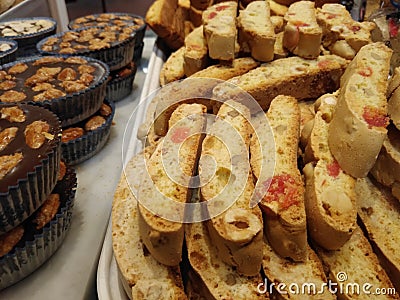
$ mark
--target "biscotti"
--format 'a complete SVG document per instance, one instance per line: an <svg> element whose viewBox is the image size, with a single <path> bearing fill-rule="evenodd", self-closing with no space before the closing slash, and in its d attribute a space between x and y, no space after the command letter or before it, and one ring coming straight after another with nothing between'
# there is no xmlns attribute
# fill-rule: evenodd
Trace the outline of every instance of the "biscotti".
<svg viewBox="0 0 400 300"><path fill-rule="evenodd" d="M185 77L184 62L185 47L181 47L176 51L171 54L163 65L160 72L160 85L163 86L171 82L181 79Z"/></svg>
<svg viewBox="0 0 400 300"><path fill-rule="evenodd" d="M390 188L394 196L400 201L400 147L399 143L400 139L400 133L398 129L391 124L388 128L388 132L376 161L370 172L376 180L385 186Z"/></svg>
<svg viewBox="0 0 400 300"><path fill-rule="evenodd" d="M378 257L380 258L382 264L396 288L400 289L400 255L398 249L398 245L400 245L400 237L398 233L400 229L400 207L398 201L392 197L388 191L383 189L375 184L368 178L358 179L356 186L358 213L371 241L379 251Z"/></svg>
<svg viewBox="0 0 400 300"><path fill-rule="evenodd" d="M257 61L250 57L244 57L242 58L237 58L233 60L231 64L218 64L210 66L190 76L192 78L209 78L223 80L227 80L233 78L233 77L242 75L253 69L254 69L260 65Z"/></svg>
<svg viewBox="0 0 400 300"><path fill-rule="evenodd" d="M163 39L170 48L176 50L183 46L185 37L184 22L186 18L186 14L183 8L177 6L177 0L155 0L149 8L146 14L146 22L154 31L157 35Z"/></svg>
<svg viewBox="0 0 400 300"><path fill-rule="evenodd" d="M299 100L303 99L316 98L324 94L336 91L339 87L340 78L348 64L348 61L336 55L325 55L312 60L309 60L298 57L291 57L279 59L268 63L263 64L259 67L243 75L228 80L228 84L221 84L215 87L212 94L218 99L231 99L240 102L236 97L241 96L237 88L232 88L232 84L240 88L248 93L256 100L263 110L267 110L272 99L279 95L287 95L292 96ZM254 112L252 107L252 114Z"/></svg>
<svg viewBox="0 0 400 300"><path fill-rule="evenodd" d="M237 1L227 1L209 7L203 12L202 19L204 27L204 35L206 39L209 51L209 55L212 59L216 59L230 61L235 58L235 45L237 37L236 21L237 9Z"/></svg>
<svg viewBox="0 0 400 300"><path fill-rule="evenodd" d="M349 65L341 78L338 102L329 127L329 146L333 155L343 170L352 176L358 178L366 176L374 164L381 148L387 132L386 127L388 125L386 91L388 84L388 77L392 50L382 43L374 43L363 46Z"/></svg>
<svg viewBox="0 0 400 300"><path fill-rule="evenodd" d="M269 299L268 293L261 293L257 290L257 286L264 281L260 274L251 277L239 275L236 269L224 263L219 256L218 252L211 240L208 233L206 224L199 222L185 225L185 230L186 244L188 251L188 258L191 266L204 283L212 297L207 299L237 299L241 300L252 299Z"/></svg>
<svg viewBox="0 0 400 300"><path fill-rule="evenodd" d="M208 66L209 60L208 54L208 50L205 39L203 33L203 25L194 29L185 39L184 65L185 76L189 76L203 69Z"/></svg>
<svg viewBox="0 0 400 300"><path fill-rule="evenodd" d="M146 162L147 172L143 173L138 195L139 225L140 235L144 244L154 258L160 263L171 266L177 266L182 258L182 249L184 234L183 224L185 216L185 204L190 197L189 189L190 179L196 167L202 132L205 125L205 119L203 115L206 111L205 107L199 104L181 104L173 113L169 122L170 127L168 135L164 138L163 143L159 143L155 151ZM181 168L176 168L177 164Z"/></svg>
<svg viewBox="0 0 400 300"><path fill-rule="evenodd" d="M245 48L250 48L251 56L257 60L264 62L267 62L272 60L274 56L275 30L270 19L270 13L269 2L265 1L254 1L247 5L246 9L240 11L238 19L238 40L241 45L246 44Z"/></svg>
<svg viewBox="0 0 400 300"><path fill-rule="evenodd" d="M300 300L307 299L319 299L323 300L332 299L336 299L335 295L325 289L321 293L320 287L325 285L327 281L321 261L313 250L309 246L307 252L308 258L303 262L293 262L292 260L283 258L276 254L267 241L264 241L263 253L263 269L269 283L274 283L274 286L284 287L277 292L279 295L278 299L289 299L293 300L296 299ZM317 287L319 288L307 290L303 293L290 293L290 286L302 287L306 284Z"/></svg>
<svg viewBox="0 0 400 300"><path fill-rule="evenodd" d="M275 163L273 174L269 174L271 159L271 153L265 142L261 138L252 137L250 149L251 157L250 161L254 176L257 178L256 193L263 196L259 204L264 214L264 232L270 245L280 256L298 261L303 261L307 259L307 241L306 216L304 202L304 185L300 172L297 167L297 157L299 140L300 118L300 112L296 98L280 95L273 100L267 113L267 117L272 130L275 145L274 149Z"/></svg>
<svg viewBox="0 0 400 300"><path fill-rule="evenodd" d="M288 57L289 53L288 50L283 47L283 32L278 32L280 33L276 34L276 39L274 45L274 60L275 60Z"/></svg>
<svg viewBox="0 0 400 300"><path fill-rule="evenodd" d="M226 263L235 267L239 273L249 276L253 276L259 273L262 261L262 248L263 230L262 213L258 206L250 207L252 197L254 190L254 185L251 171L248 166L250 135L252 131L250 124L250 113L248 108L234 101L227 101L221 107L202 144L202 149L199 164L201 201L207 201L207 209L210 219L207 223L212 243L217 247L220 258ZM215 167L215 175L210 179L208 172ZM236 142L232 143L228 141L228 137ZM233 181L229 178L237 178Z"/></svg>
<svg viewBox="0 0 400 300"><path fill-rule="evenodd" d="M116 259L122 283L127 294L132 299L148 299L153 295L158 299L172 300L175 299L187 299L184 290L179 268L165 266L156 261L152 256L147 254L139 235L139 223L137 205L137 192L140 182L141 175L145 169L144 153L139 153L129 161L125 169L125 173L121 177L115 193L112 208L112 234L113 252ZM135 178L139 180L134 181Z"/></svg>
<svg viewBox="0 0 400 300"><path fill-rule="evenodd" d="M351 236L356 227L357 216L355 186L355 179L343 172L337 162L333 157L329 149L328 142L328 131L329 125L336 102L336 98L332 95L325 95L318 100L320 104L315 116L314 124L305 153L305 159L307 163L303 170L306 182L305 202L308 232L312 240L322 247L329 250L335 250L340 248Z"/></svg>
<svg viewBox="0 0 400 300"><path fill-rule="evenodd" d="M393 286L385 271L379 263L378 259L366 237L363 234L362 230L358 227L354 232L350 239L339 250L329 251L317 247L316 251L328 273L328 279L335 284L336 289L339 299L365 299L373 294L373 299L399 299L398 294L383 293L379 294L374 292L378 289L384 289L393 293Z"/></svg>
<svg viewBox="0 0 400 300"><path fill-rule="evenodd" d="M288 10L284 17L286 24L284 31L283 42L283 46L293 53L304 58L315 58L319 56L322 37L322 30L318 24L316 18L316 12L314 6L314 2L310 1L299 1L290 5Z"/></svg>
<svg viewBox="0 0 400 300"><path fill-rule="evenodd" d="M269 2L271 14L273 16L281 16L283 17L286 13L288 9L288 7L287 5L283 5L273 0L266 0Z"/></svg>
<svg viewBox="0 0 400 300"><path fill-rule="evenodd" d="M357 52L365 45L372 43L371 35L371 31L375 28L375 24L371 22L358 22L353 19L350 14L343 5L335 3L328 3L317 9L317 19L323 30L323 46L329 49L333 53L339 55L348 59L352 59Z"/></svg>

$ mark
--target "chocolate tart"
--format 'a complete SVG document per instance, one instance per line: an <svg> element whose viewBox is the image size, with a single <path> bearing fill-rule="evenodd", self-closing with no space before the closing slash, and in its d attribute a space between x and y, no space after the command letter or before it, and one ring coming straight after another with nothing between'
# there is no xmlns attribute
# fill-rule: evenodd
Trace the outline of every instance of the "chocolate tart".
<svg viewBox="0 0 400 300"><path fill-rule="evenodd" d="M36 270L53 255L62 243L70 228L73 210L77 181L75 172L72 168L67 168L66 174L57 184L52 192L59 195L59 207L54 217L42 229L37 229L36 221L38 212L34 214L22 224L20 225L23 230L23 236L10 252L0 258L0 290L5 288L21 280Z"/></svg>
<svg viewBox="0 0 400 300"><path fill-rule="evenodd" d="M58 54L71 56L72 55L82 55L94 58L103 61L109 66L110 70L116 70L126 65L133 60L135 42L136 40L136 33L132 28L126 27L121 29L117 26L106 26L102 27L87 27L79 29L62 32L48 37L44 39L37 44L38 51L43 55L51 55Z"/></svg>
<svg viewBox="0 0 400 300"><path fill-rule="evenodd" d="M121 28L127 27L131 27L135 30L136 34L136 39L135 48L139 47L143 42L146 29L146 24L145 19L141 16L133 14L123 13L104 13L100 14L94 14L80 17L71 21L68 26L71 29L79 29L84 27L97 26L107 26L111 25L113 26L117 26Z"/></svg>
<svg viewBox="0 0 400 300"><path fill-rule="evenodd" d="M2 65L16 60L16 53L18 49L18 44L16 41L8 39L2 38L0 38L0 65Z"/></svg>
<svg viewBox="0 0 400 300"><path fill-rule="evenodd" d="M5 38L15 40L18 44L17 57L31 56L37 54L36 44L41 40L47 36L51 35L55 33L57 28L57 23L55 19L47 17L32 17L28 18L17 18L6 21L0 22L0 36Z"/></svg>
<svg viewBox="0 0 400 300"><path fill-rule="evenodd" d="M51 112L41 107L24 104L0 104L0 221L0 234L4 233L19 225L33 213L46 199L56 184L59 168L59 163L61 155L61 130L58 118Z"/></svg>
<svg viewBox="0 0 400 300"><path fill-rule="evenodd" d="M44 107L55 113L59 118L63 127L76 123L88 117L97 111L100 107L106 93L106 87L109 71L107 65L101 61L86 57L79 57L48 56L44 57L31 57L0 66L0 102L26 102Z"/></svg>
<svg viewBox="0 0 400 300"><path fill-rule="evenodd" d="M63 130L62 141L62 156L64 161L71 165L76 165L90 158L99 152L105 145L110 135L111 127L115 111L115 105L110 101L106 100L98 112L89 118L73 126ZM87 128L90 123L91 128Z"/></svg>
<svg viewBox="0 0 400 300"><path fill-rule="evenodd" d="M118 70L110 72L110 79L107 85L106 98L110 101L118 101L124 98L130 94L133 88L133 84L137 69L135 62L131 62L131 63L124 67Z"/></svg>

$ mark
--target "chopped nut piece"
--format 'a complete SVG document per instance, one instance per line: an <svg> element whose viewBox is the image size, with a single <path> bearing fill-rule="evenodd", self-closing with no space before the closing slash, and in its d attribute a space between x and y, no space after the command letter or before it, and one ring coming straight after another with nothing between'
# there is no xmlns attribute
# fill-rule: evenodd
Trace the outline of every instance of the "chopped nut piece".
<svg viewBox="0 0 400 300"><path fill-rule="evenodd" d="M92 131L98 128L103 125L106 121L104 117L100 116L93 116L86 122L85 126L85 130L88 131Z"/></svg>
<svg viewBox="0 0 400 300"><path fill-rule="evenodd" d="M86 64L87 62L88 61L80 57L70 57L65 60L67 63L78 64Z"/></svg>
<svg viewBox="0 0 400 300"><path fill-rule="evenodd" d="M4 150L7 146L15 137L17 133L18 129L17 127L10 127L8 128L3 129L5 130L0 131L0 151Z"/></svg>
<svg viewBox="0 0 400 300"><path fill-rule="evenodd" d="M21 239L24 233L24 229L23 226L19 226L15 228L4 234L0 236L0 258L9 253L14 247Z"/></svg>
<svg viewBox="0 0 400 300"><path fill-rule="evenodd" d="M41 64L45 64L61 62L64 60L62 57L58 57L46 56L47 57L40 58L34 62L33 63L34 66L41 65Z"/></svg>
<svg viewBox="0 0 400 300"><path fill-rule="evenodd" d="M83 128L77 127L72 127L62 131L62 137L61 139L63 143L66 143L70 141L78 138L84 135L84 131Z"/></svg>
<svg viewBox="0 0 400 300"><path fill-rule="evenodd" d="M60 206L60 198L59 194L50 194L49 196L44 203L39 209L34 220L32 222L36 224L36 229L41 229L54 218Z"/></svg>
<svg viewBox="0 0 400 300"><path fill-rule="evenodd" d="M79 79L78 81L81 83L82 83L87 86L89 86L92 81L94 80L94 76L90 74L86 73L83 73Z"/></svg>
<svg viewBox="0 0 400 300"><path fill-rule="evenodd" d="M32 90L37 92L44 91L45 91L54 87L52 84L45 82L41 83L39 83L35 85L32 89Z"/></svg>
<svg viewBox="0 0 400 300"><path fill-rule="evenodd" d="M13 168L17 166L20 161L22 160L23 156L23 154L18 152L19 153L17 153L10 155L6 155L0 156L0 180L4 178Z"/></svg>
<svg viewBox="0 0 400 300"><path fill-rule="evenodd" d="M35 121L26 126L25 133L25 139L26 143L29 147L33 149L37 149L41 147L45 141L46 139L46 134L44 133L48 133L50 129L50 127L48 123L44 121Z"/></svg>
<svg viewBox="0 0 400 300"><path fill-rule="evenodd" d="M58 74L57 79L63 81L71 81L76 80L77 74L75 70L67 67L61 71L62 72Z"/></svg>
<svg viewBox="0 0 400 300"><path fill-rule="evenodd" d="M66 173L67 168L66 167L65 163L62 161L60 161L60 166L58 174L58 179L57 177L58 181L59 181L63 179Z"/></svg>
<svg viewBox="0 0 400 300"><path fill-rule="evenodd" d="M58 39L59 38L53 37L51 37L47 39L44 44L45 45L51 46L57 43Z"/></svg>
<svg viewBox="0 0 400 300"><path fill-rule="evenodd" d="M78 70L80 74L89 73L89 74L93 73L96 69L96 68L90 65L85 64L78 66Z"/></svg>
<svg viewBox="0 0 400 300"><path fill-rule="evenodd" d="M112 112L112 108L108 105L104 103L102 103L101 108L100 106L99 112L101 116L106 117L110 116Z"/></svg>
<svg viewBox="0 0 400 300"><path fill-rule="evenodd" d="M38 74L46 76L52 77L56 75L61 71L61 67L53 67L55 68L49 67L43 67L38 70L37 70L36 74Z"/></svg>
<svg viewBox="0 0 400 300"><path fill-rule="evenodd" d="M25 93L12 90L11 90L4 92L0 97L0 101L5 102L18 102L23 101L27 97L25 94Z"/></svg>
<svg viewBox="0 0 400 300"><path fill-rule="evenodd" d="M17 63L8 69L8 74L12 74L13 75L22 73L28 69L28 68L27 64L23 63Z"/></svg>
<svg viewBox="0 0 400 300"><path fill-rule="evenodd" d="M6 80L1 82L0 83L0 89L3 90L9 90L15 87L16 86L16 82L11 80Z"/></svg>
<svg viewBox="0 0 400 300"><path fill-rule="evenodd" d="M26 117L23 111L23 110L16 106L11 106L13 107L4 107L0 110L1 116L2 119L6 119L10 122L16 122L20 123L25 121Z"/></svg>
<svg viewBox="0 0 400 300"><path fill-rule="evenodd" d="M50 78L51 80L51 76L41 73L37 73L33 75L25 80L25 85L28 86L33 86L39 83L41 83L49 81Z"/></svg>
<svg viewBox="0 0 400 300"><path fill-rule="evenodd" d="M76 81L64 81L59 84L59 85L64 88L67 93L71 93L80 91L85 89L88 87L84 84Z"/></svg>
<svg viewBox="0 0 400 300"><path fill-rule="evenodd" d="M75 49L71 48L64 48L60 50L59 53L62 54L72 54L77 52Z"/></svg>
<svg viewBox="0 0 400 300"><path fill-rule="evenodd" d="M42 93L35 95L33 98L34 101L41 101L54 99L62 97L66 95L65 93L60 90L53 88L49 88L51 89L46 90Z"/></svg>

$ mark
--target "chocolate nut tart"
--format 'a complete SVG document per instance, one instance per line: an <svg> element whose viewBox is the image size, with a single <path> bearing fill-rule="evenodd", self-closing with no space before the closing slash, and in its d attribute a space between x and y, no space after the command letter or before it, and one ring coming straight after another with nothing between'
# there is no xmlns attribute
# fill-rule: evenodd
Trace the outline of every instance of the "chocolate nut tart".
<svg viewBox="0 0 400 300"><path fill-rule="evenodd" d="M37 44L38 51L43 55L49 55L60 54L69 56L74 55L82 55L98 59L104 62L109 66L110 70L116 70L126 65L133 60L135 42L136 40L136 33L133 28L127 27L121 28L117 26L106 26L102 27L87 27L79 29L62 32L51 36L44 39Z"/></svg>
<svg viewBox="0 0 400 300"><path fill-rule="evenodd" d="M72 168L66 167L65 173L60 176L54 189L41 207L30 217L16 228L0 236L0 290L1 290L21 280L36 270L55 253L63 241L70 228L72 217L75 194L77 184L76 173Z"/></svg>
<svg viewBox="0 0 400 300"><path fill-rule="evenodd" d="M4 233L17 226L34 213L37 208L41 206L55 186L59 170L59 164L61 153L61 130L58 118L51 112L41 107L24 104L0 104L0 234Z"/></svg>
<svg viewBox="0 0 400 300"><path fill-rule="evenodd" d="M57 28L57 23L55 19L47 17L31 17L29 18L19 18L8 20L9 21L0 22L0 36L5 38L15 40L18 44L17 57L30 56L37 54L36 45L39 41L47 36L51 35L55 33Z"/></svg>
<svg viewBox="0 0 400 300"><path fill-rule="evenodd" d="M16 58L16 53L18 49L18 44L16 41L4 38L0 38L0 65L8 63L14 61Z"/></svg>
<svg viewBox="0 0 400 300"><path fill-rule="evenodd" d="M62 127L76 123L88 117L97 111L100 107L106 92L106 85L109 72L108 66L101 61L85 57L77 57L48 56L44 57L32 57L1 66L0 69L0 102L12 103L21 102L27 102L45 107L55 113L60 118Z"/></svg>
<svg viewBox="0 0 400 300"><path fill-rule="evenodd" d="M106 94L106 98L110 101L117 101L121 100L130 94L133 88L133 84L137 69L136 63L132 61L131 63L120 69L110 72L110 77L109 81L107 85Z"/></svg>
<svg viewBox="0 0 400 300"><path fill-rule="evenodd" d="M83 162L96 154L104 147L110 135L111 127L115 111L115 107L113 102L105 101L100 108L95 114L79 123L65 129L63 129L62 136L62 157L68 164L73 165Z"/></svg>
<svg viewBox="0 0 400 300"><path fill-rule="evenodd" d="M144 18L138 15L125 13L104 13L100 14L94 14L81 17L71 21L68 26L71 29L79 29L84 27L95 26L118 26L121 30L126 27L132 28L136 32L135 51L135 55L134 57L136 62L141 57L143 48L143 41L147 25L146 24Z"/></svg>

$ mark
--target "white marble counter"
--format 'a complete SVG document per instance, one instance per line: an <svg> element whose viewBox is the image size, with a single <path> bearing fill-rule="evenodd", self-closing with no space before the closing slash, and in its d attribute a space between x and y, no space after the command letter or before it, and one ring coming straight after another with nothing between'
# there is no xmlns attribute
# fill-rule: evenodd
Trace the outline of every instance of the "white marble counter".
<svg viewBox="0 0 400 300"><path fill-rule="evenodd" d="M134 89L131 95L116 103L116 111L110 137L106 145L97 155L75 167L77 172L78 183L71 227L69 232L59 250L38 270L20 282L0 292L0 299L14 300L27 299L33 300L60 299L96 299L96 275L98 260L110 214L113 195L122 170L122 142L125 126L132 112L138 104L142 88L147 71L148 62L154 43L154 37L146 37L143 57L134 82Z"/></svg>

